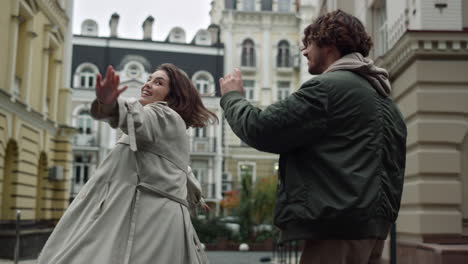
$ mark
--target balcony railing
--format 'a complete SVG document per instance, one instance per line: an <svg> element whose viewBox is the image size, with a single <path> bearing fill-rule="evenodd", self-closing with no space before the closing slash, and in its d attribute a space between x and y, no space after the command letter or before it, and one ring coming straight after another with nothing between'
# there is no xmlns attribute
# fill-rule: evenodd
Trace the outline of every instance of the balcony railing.
<svg viewBox="0 0 468 264"><path fill-rule="evenodd" d="M202 188L202 194L205 199L216 199L216 184L214 183L203 183L201 184Z"/></svg>
<svg viewBox="0 0 468 264"><path fill-rule="evenodd" d="M216 138L210 137L202 137L204 138L198 137L191 137L190 142L191 140L190 149L191 153L215 153L216 151Z"/></svg>
<svg viewBox="0 0 468 264"><path fill-rule="evenodd" d="M88 146L92 147L94 146L98 146L97 141L97 139L95 135L79 134L77 135L75 135L73 142L74 145L77 146Z"/></svg>

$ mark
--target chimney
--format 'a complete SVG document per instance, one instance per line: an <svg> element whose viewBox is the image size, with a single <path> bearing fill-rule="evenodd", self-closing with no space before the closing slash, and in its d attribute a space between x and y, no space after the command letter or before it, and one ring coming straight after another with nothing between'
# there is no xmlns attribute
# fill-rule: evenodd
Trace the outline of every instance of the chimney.
<svg viewBox="0 0 468 264"><path fill-rule="evenodd" d="M113 13L109 22L110 30L110 37L118 37L117 30L119 19L120 16L116 13Z"/></svg>
<svg viewBox="0 0 468 264"><path fill-rule="evenodd" d="M143 31L143 39L146 40L152 40L152 34L154 19L152 16L148 16L145 20L142 25Z"/></svg>

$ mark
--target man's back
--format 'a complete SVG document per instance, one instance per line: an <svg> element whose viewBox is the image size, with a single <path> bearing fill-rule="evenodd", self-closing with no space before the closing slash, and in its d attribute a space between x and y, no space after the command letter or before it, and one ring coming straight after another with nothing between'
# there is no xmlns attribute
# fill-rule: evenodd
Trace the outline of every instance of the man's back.
<svg viewBox="0 0 468 264"><path fill-rule="evenodd" d="M400 113L391 99L380 96L367 80L356 74L348 71L338 71L321 75L304 84L301 89L312 102L318 89L327 92L326 114L326 130L317 137L310 139L306 133L301 146L286 153L281 153L280 164L280 186L274 222L284 230L283 239L360 239L368 237L385 237L391 224L397 217L401 196L405 165L406 127Z"/></svg>

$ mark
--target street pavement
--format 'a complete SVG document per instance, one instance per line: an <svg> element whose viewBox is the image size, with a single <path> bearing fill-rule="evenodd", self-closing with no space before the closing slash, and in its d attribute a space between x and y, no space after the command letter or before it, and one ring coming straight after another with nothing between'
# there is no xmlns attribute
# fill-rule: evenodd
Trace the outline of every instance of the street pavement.
<svg viewBox="0 0 468 264"><path fill-rule="evenodd" d="M272 262L262 262L259 260L263 257L268 257L272 258L272 251L254 252L249 252L227 251L208 251L207 254L211 264L245 264L268 263Z"/></svg>
<svg viewBox="0 0 468 264"><path fill-rule="evenodd" d="M262 262L259 260L263 257L272 257L272 252L267 251L259 252L249 252L227 251L208 251L207 254L211 264L245 264L268 263L272 262ZM19 264L34 264L34 260L24 260L19 262ZM10 260L4 260L0 259L0 264L13 264L14 262Z"/></svg>

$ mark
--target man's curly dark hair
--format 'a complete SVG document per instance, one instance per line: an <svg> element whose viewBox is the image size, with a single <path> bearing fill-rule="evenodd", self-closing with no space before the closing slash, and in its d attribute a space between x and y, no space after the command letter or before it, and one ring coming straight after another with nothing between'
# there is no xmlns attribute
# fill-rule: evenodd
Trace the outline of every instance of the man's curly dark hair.
<svg viewBox="0 0 468 264"><path fill-rule="evenodd" d="M304 37L302 41L305 49L311 41L315 42L318 47L322 47L326 45L335 45L342 56L346 55L353 52L359 52L365 57L367 57L373 44L370 36L367 34L363 25L359 19L341 10L338 10L333 12L327 13L319 17L304 30Z"/></svg>

